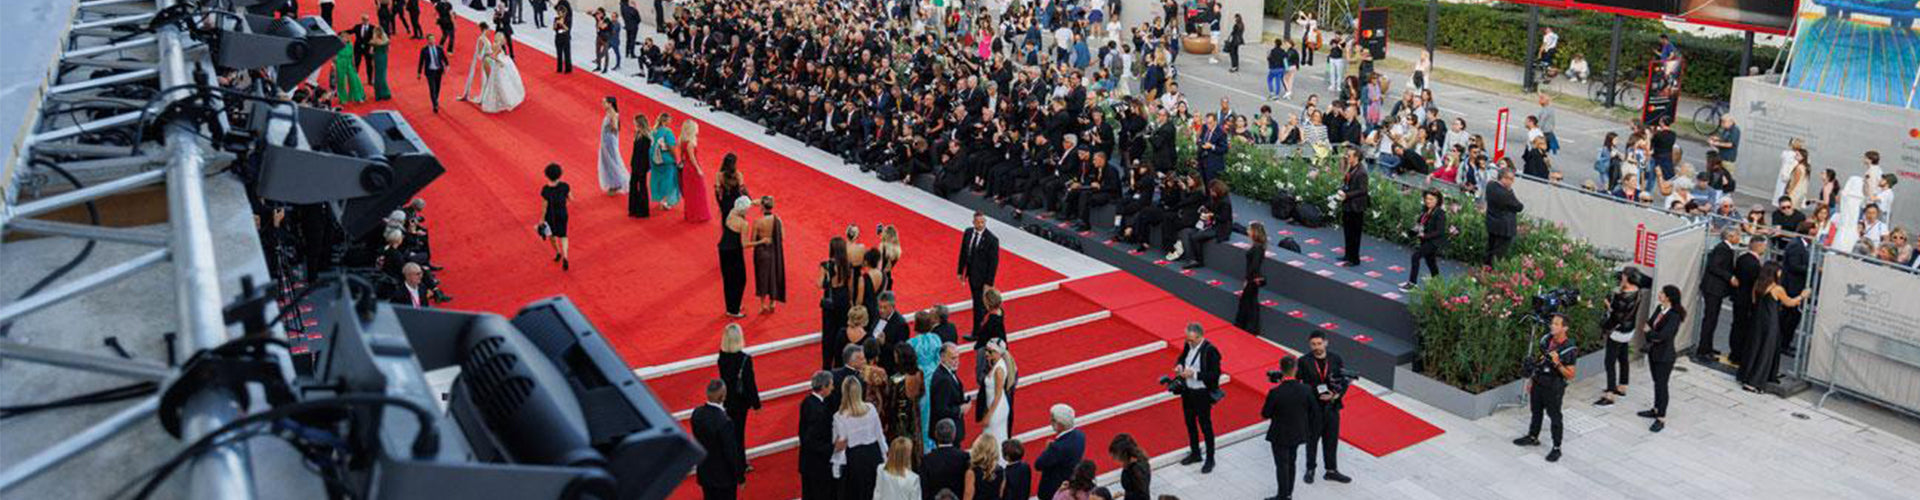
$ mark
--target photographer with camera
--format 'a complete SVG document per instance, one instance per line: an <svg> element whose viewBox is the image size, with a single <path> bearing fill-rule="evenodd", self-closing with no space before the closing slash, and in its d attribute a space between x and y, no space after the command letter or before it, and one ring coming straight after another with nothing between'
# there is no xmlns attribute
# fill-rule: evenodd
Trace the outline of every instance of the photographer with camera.
<svg viewBox="0 0 1920 500"><path fill-rule="evenodd" d="M1651 279L1633 267L1627 267L1618 273L1619 289L1609 298L1608 311L1600 326L1608 337L1605 348L1606 389L1594 405L1603 407L1613 405L1615 396L1624 397L1628 383L1630 343L1642 324L1646 309L1642 289L1651 285Z"/></svg>
<svg viewBox="0 0 1920 500"><path fill-rule="evenodd" d="M1549 332L1537 342L1538 349L1525 365L1525 371L1529 377L1527 385L1531 406L1531 416L1527 434L1512 441L1517 446L1538 446L1543 414L1552 419L1551 428L1552 448L1545 458L1550 462L1557 462L1562 454L1561 448L1563 436L1562 404L1566 385L1576 376L1576 368L1573 364L1579 355L1578 348L1568 334L1569 323L1567 317L1560 313L1552 313L1549 322Z"/></svg>
<svg viewBox="0 0 1920 500"><path fill-rule="evenodd" d="M1162 376L1160 382L1168 386L1169 391L1179 395L1189 442L1189 454L1179 462L1182 466L1203 462L1202 473L1210 473L1215 467L1215 436L1211 412L1214 405L1224 394L1219 388L1221 356L1218 350L1204 338L1204 328L1197 322L1191 322L1186 329L1186 342L1171 376ZM1201 453L1200 438L1203 433L1206 445L1205 454Z"/></svg>
<svg viewBox="0 0 1920 500"><path fill-rule="evenodd" d="M1321 417L1310 431L1306 443L1306 466L1303 481L1312 484L1318 459L1324 457L1326 468L1324 479L1342 484L1351 482L1351 478L1339 472L1337 459L1340 431L1340 413L1344 406L1344 395L1350 385L1351 378L1347 375L1341 357L1327 350L1328 342L1324 331L1316 330L1309 334L1309 356L1302 359L1298 377L1313 393Z"/></svg>

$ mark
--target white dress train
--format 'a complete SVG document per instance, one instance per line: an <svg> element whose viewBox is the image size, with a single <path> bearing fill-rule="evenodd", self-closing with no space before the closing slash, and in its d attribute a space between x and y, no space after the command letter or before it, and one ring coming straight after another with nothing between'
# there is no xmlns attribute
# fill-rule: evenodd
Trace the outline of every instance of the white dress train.
<svg viewBox="0 0 1920 500"><path fill-rule="evenodd" d="M522 80L513 60L503 52L498 52L488 57L489 71L483 85L479 100L479 105L482 111L488 113L498 113L513 109L522 103L526 95Z"/></svg>

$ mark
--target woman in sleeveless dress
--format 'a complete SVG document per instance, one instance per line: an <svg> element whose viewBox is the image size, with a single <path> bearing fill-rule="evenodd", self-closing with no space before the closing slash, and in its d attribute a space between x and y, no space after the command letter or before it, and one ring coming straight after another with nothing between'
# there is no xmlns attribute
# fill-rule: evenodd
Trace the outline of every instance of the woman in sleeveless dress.
<svg viewBox="0 0 1920 500"><path fill-rule="evenodd" d="M774 312L776 304L787 302L783 226L779 217L774 214L774 200L772 196L764 196L759 200L763 215L754 223L751 243L755 275L756 295L761 301L760 313L765 314Z"/></svg>
<svg viewBox="0 0 1920 500"><path fill-rule="evenodd" d="M649 190L653 200L661 203L661 210L671 210L673 205L679 202L681 194L678 163L675 156L677 152L677 140L670 126L670 115L663 112L657 117L652 139L653 143L650 149Z"/></svg>
<svg viewBox="0 0 1920 500"><path fill-rule="evenodd" d="M847 282L851 280L850 264L846 260L846 240L837 237L830 240L829 258L821 263L821 276L818 283L822 290L821 308L822 328L822 370L828 370L842 366L841 350L847 343L844 336L828 334L843 330L847 322L846 317L849 306Z"/></svg>
<svg viewBox="0 0 1920 500"><path fill-rule="evenodd" d="M690 118L683 122L681 131L679 159L682 173L681 186L681 193L697 193L707 186L705 176L701 169L697 156L699 127L697 121ZM712 219L714 208L707 205L706 198L701 196L693 196L686 200L687 205L684 215L686 222L699 223Z"/></svg>
<svg viewBox="0 0 1920 500"><path fill-rule="evenodd" d="M1740 366L1737 378L1741 382L1743 391L1756 392L1778 376L1779 350L1782 335L1790 335L1794 332L1782 332L1779 327L1780 308L1785 307L1798 307L1811 291L1811 286L1796 296L1789 296L1779 281L1783 270L1778 262L1770 262L1763 265L1754 284L1755 304L1749 341L1748 357Z"/></svg>
<svg viewBox="0 0 1920 500"><path fill-rule="evenodd" d="M513 60L506 54L504 35L495 32L485 56L488 69L478 101L481 111L487 113L499 113L514 109L524 101L526 95L523 81ZM476 52L476 58L483 55Z"/></svg>
<svg viewBox="0 0 1920 500"><path fill-rule="evenodd" d="M992 436L997 440L1003 440L1009 437L1010 409L1010 399L1016 376L1016 372L1004 340L995 340L988 344L986 360L993 366L988 373L986 394L987 399L984 403L988 409L982 421L982 436Z"/></svg>
<svg viewBox="0 0 1920 500"><path fill-rule="evenodd" d="M877 249L881 257L880 269L883 278L880 285L880 290L889 291L894 291L894 271L903 252L896 227L892 225L887 225L880 230L880 242Z"/></svg>
<svg viewBox="0 0 1920 500"><path fill-rule="evenodd" d="M731 207L736 199L748 195L743 179L737 168L737 155L728 152L724 157L717 176L717 182L713 189L714 195L719 207Z"/></svg>
<svg viewBox="0 0 1920 500"><path fill-rule="evenodd" d="M599 184L602 190L611 196L620 194L626 187L629 181L620 150L619 124L620 114L615 97L609 96L604 99L603 106L604 115L601 127L598 167L599 173Z"/></svg>
<svg viewBox="0 0 1920 500"><path fill-rule="evenodd" d="M727 316L735 318L745 317L740 308L746 284L746 274L742 234L751 228L747 220L748 209L752 206L750 200L739 198L734 206L730 208L722 226L722 235L718 245L724 290L725 312Z"/></svg>
<svg viewBox="0 0 1920 500"><path fill-rule="evenodd" d="M945 341L933 330L937 324L935 319L936 315L933 310L929 309L915 315L914 320L916 335L908 340L907 345L914 350L917 367L924 382L937 369L940 355ZM926 391L922 391L918 398L920 435L915 437L919 442L923 450L934 448L929 431L930 409L930 398Z"/></svg>
<svg viewBox="0 0 1920 500"><path fill-rule="evenodd" d="M366 100L365 90L354 68L353 61L353 43L360 43L356 41L347 43L336 54L334 60L335 75L334 80L335 101L340 104L358 103Z"/></svg>
<svg viewBox="0 0 1920 500"><path fill-rule="evenodd" d="M1003 437L983 433L974 441L969 454L969 466L964 476L963 493L962 498L969 500L1001 500L1001 494L1004 488L1005 477L1000 462L1000 442L1004 441Z"/></svg>
<svg viewBox="0 0 1920 500"><path fill-rule="evenodd" d="M646 180L652 143L651 137L653 130L650 122L644 114L635 114L634 119L635 131L633 136L631 156L629 158L630 175L628 189L628 216L636 218L645 218L650 216L649 191Z"/></svg>

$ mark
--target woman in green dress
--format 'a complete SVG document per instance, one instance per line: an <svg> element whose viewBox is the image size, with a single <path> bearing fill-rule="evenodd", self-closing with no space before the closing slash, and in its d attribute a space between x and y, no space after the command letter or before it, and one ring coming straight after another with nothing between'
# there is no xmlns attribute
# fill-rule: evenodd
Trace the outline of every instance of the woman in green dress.
<svg viewBox="0 0 1920 500"><path fill-rule="evenodd" d="M374 72L372 85L374 89L374 100L388 100L392 98L388 82L388 61L390 37L381 27L374 27L371 39L371 63L374 67Z"/></svg>
<svg viewBox="0 0 1920 500"><path fill-rule="evenodd" d="M350 41L341 48L334 58L334 89L336 96L336 103L345 104L361 102L366 100L365 91L353 65L353 45Z"/></svg>
<svg viewBox="0 0 1920 500"><path fill-rule="evenodd" d="M670 114L662 113L657 118L653 141L650 174L650 192L654 200L662 203L662 210L669 210L681 200L681 193L679 169L675 156L677 139L670 125Z"/></svg>

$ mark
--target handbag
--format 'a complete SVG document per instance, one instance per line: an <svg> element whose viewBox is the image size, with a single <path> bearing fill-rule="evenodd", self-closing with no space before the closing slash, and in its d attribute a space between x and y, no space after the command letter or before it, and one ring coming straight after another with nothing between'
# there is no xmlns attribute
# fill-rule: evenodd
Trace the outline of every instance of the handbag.
<svg viewBox="0 0 1920 500"><path fill-rule="evenodd" d="M551 228L546 221L541 221L536 226L536 234L543 240L551 239L552 232Z"/></svg>

